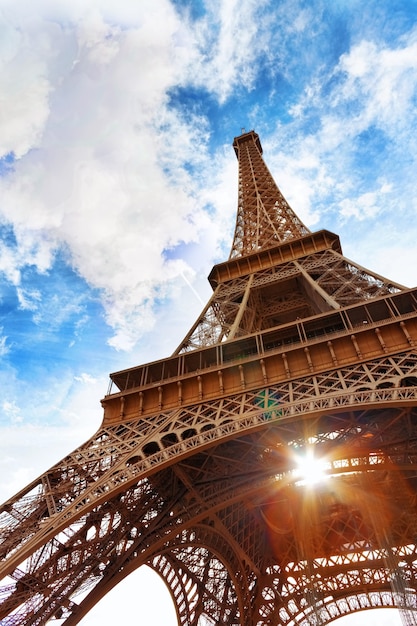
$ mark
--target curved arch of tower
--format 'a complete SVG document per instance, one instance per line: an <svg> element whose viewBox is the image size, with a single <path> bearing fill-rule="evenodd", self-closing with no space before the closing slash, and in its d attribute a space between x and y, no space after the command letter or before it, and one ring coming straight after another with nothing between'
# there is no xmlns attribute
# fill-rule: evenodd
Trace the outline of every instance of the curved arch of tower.
<svg viewBox="0 0 417 626"><path fill-rule="evenodd" d="M41 625L57 620L68 626L77 624L104 595L138 567L146 563L164 579L176 607L179 626L200 626L208 623L235 626L321 626L351 612L381 607L398 607L405 626L417 625L416 575L417 571L417 289L408 289L358 265L343 255L338 236L326 230L310 233L287 203L264 163L259 135L252 131L235 138L233 145L239 162L239 186L237 220L230 258L211 270L212 297L172 357L111 374L111 389L103 400L104 414L101 429L86 442L4 504L0 511L1 594L0 615L1 625ZM321 465L321 477L312 482L313 465L305 476L300 469L304 457L314 457Z"/></svg>

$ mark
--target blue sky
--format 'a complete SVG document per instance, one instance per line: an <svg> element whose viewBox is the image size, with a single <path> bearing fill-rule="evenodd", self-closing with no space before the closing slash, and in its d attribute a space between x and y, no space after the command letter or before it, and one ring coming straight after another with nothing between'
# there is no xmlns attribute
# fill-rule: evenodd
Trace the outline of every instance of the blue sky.
<svg viewBox="0 0 417 626"><path fill-rule="evenodd" d="M417 156L417 1L411 0L176 0L0 0L0 351L1 363L0 464L4 477L0 495L3 500L91 435L101 422L100 398L106 394L109 372L172 354L210 295L206 277L214 263L227 259L232 239L237 201L237 164L231 144L242 128L259 132L267 164L291 206L312 230L323 228L339 233L345 255L381 274L408 286L417 284L416 166ZM92 613L83 624L104 623Z"/></svg>

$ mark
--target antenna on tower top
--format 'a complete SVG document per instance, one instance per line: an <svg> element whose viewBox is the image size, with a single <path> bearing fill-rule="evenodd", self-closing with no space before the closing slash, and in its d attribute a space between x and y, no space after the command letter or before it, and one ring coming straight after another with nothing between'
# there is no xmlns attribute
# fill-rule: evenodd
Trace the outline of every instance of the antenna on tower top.
<svg viewBox="0 0 417 626"><path fill-rule="evenodd" d="M245 129L243 126L241 129L241 134L244 134L245 133Z"/></svg>

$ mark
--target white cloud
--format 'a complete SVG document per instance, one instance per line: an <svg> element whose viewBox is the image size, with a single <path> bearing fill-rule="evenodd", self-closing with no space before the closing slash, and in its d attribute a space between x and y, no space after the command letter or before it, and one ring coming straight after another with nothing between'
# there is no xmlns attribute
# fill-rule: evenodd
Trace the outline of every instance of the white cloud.
<svg viewBox="0 0 417 626"><path fill-rule="evenodd" d="M1 335L0 338L0 357L2 357L6 355L10 352L10 348L7 343L8 337L5 335ZM4 329L0 328L0 332L2 333Z"/></svg>
<svg viewBox="0 0 417 626"><path fill-rule="evenodd" d="M293 117L293 123L286 125L277 124L269 149L275 155L270 161L272 170L278 173L276 178L287 198L307 225L313 225L324 212L337 214L344 219L375 219L394 211L406 221L408 215L412 218L415 208L413 175L417 162L416 121L417 75L417 30L412 30L404 35L399 42L388 44L377 38L373 41L363 40L353 44L349 52L342 55L335 66L319 66L305 86L303 95L289 106L289 112ZM378 137L379 144L374 144L375 153L367 155L365 150L372 150L372 142L360 138L368 133ZM368 178L371 168L374 178ZM367 167L374 158L373 167Z"/></svg>
<svg viewBox="0 0 417 626"><path fill-rule="evenodd" d="M19 287L15 290L18 298L19 306L22 310L29 310L34 311L38 309L39 303L41 299L41 294L38 289L34 289L29 290Z"/></svg>
<svg viewBox="0 0 417 626"><path fill-rule="evenodd" d="M94 377L87 373L84 372L79 375L74 377L74 379L78 382L80 382L86 384L96 383L98 381Z"/></svg>
<svg viewBox="0 0 417 626"><path fill-rule="evenodd" d="M0 35L0 154L14 152L16 156L20 157L39 144L44 126L49 114L49 95L52 87L49 82L46 74L47 70L37 38L33 33L21 31L3 19L1 26Z"/></svg>
<svg viewBox="0 0 417 626"><path fill-rule="evenodd" d="M319 118L319 127L313 130L308 128L309 141L314 143L315 155L331 154L334 161L334 151L355 140L360 133L374 126L381 129L394 141L402 141L415 115L415 101L417 90L417 67L415 61L417 54L417 30L413 30L404 35L399 44L390 46L379 41L362 40L353 44L350 50L341 56L337 65L329 68L319 68L305 87L303 96L289 106L289 112L299 123L312 118L312 112Z"/></svg>
<svg viewBox="0 0 417 626"><path fill-rule="evenodd" d="M190 67L191 75L190 80L195 83L206 88L218 98L219 102L224 103L237 87L241 88L252 89L257 75L257 67L259 54L266 53L269 40L267 32L263 27L264 20L268 20L263 9L269 4L264 0L218 0L206 4L207 14L194 25L193 30L196 43L201 55L195 58L193 63Z"/></svg>
<svg viewBox="0 0 417 626"><path fill-rule="evenodd" d="M355 120L356 129L374 124L382 127L387 132L394 135L398 128L404 126L404 121L410 114L415 106L414 100L417 89L417 66L415 60L417 56L417 31L411 33L401 46L393 48L384 47L368 41L363 41L353 47L349 53L342 56L340 60L339 69L346 74L346 81L341 92L341 97L351 100L358 99L365 104L363 108L359 119Z"/></svg>
<svg viewBox="0 0 417 626"><path fill-rule="evenodd" d="M355 217L357 220L361 221L365 219L375 218L381 210L381 195L391 192L392 186L382 181L380 188L375 191L363 193L356 198L352 197L346 198L340 202L340 214L345 218Z"/></svg>
<svg viewBox="0 0 417 626"><path fill-rule="evenodd" d="M107 323L116 330L110 342L115 348L128 349L153 323L153 304L156 298L165 298L167 284L188 270L183 261L164 259L163 251L182 242L198 241L200 229L217 231L207 226L212 220L202 210L195 184L182 167L185 162L201 163L205 139L204 120L191 116L185 122L167 108L167 90L186 73L190 60L183 42L190 36L168 2L160 0L142 6L132 27L114 27L107 19L108 3L96 3L88 10L64 2L68 15L61 11L60 22L53 21L59 12L46 2L39 14L23 15L9 6L9 51L4 56L4 75L19 75L19 90L4 91L10 116L32 81L43 88L33 103L43 102L43 115L32 119L32 103L25 109L26 121L16 118L20 136L5 135L4 154L12 150L21 158L14 163L15 172L0 180L3 219L13 225L17 243L17 251L3 253L3 267L19 285L19 269L31 263L41 271L47 270L53 262L55 249L64 245L77 272L92 286L102 291ZM33 24L20 38L21 25ZM120 13L131 18L124 2ZM30 55L43 61L34 67ZM29 303L21 290L22 303Z"/></svg>
<svg viewBox="0 0 417 626"><path fill-rule="evenodd" d="M19 264L17 257L16 251L6 246L0 246L0 270L4 275L7 280L14 285L18 285L20 281L20 272L18 268Z"/></svg>
<svg viewBox="0 0 417 626"><path fill-rule="evenodd" d="M21 410L15 401L12 402L5 400L2 405L2 410L3 414L10 422L15 424L23 421L22 413Z"/></svg>

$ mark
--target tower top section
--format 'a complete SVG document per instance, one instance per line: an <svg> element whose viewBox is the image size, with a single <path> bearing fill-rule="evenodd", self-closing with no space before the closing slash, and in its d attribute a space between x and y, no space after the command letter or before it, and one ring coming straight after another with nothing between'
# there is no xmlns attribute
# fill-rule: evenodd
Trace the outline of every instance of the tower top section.
<svg viewBox="0 0 417 626"><path fill-rule="evenodd" d="M258 134L252 130L239 136L234 139L233 145L239 164L239 184L237 217L234 238L230 258L245 256L254 252L273 247L280 243L309 234L309 230L301 221L291 208L276 184L262 157L262 147Z"/></svg>
<svg viewBox="0 0 417 626"><path fill-rule="evenodd" d="M251 141L255 144L259 151L262 156L263 151L259 136L256 132L252 130L252 131L242 133L241 135L234 138L233 145L235 152L237 158L239 159L239 147L243 142Z"/></svg>

